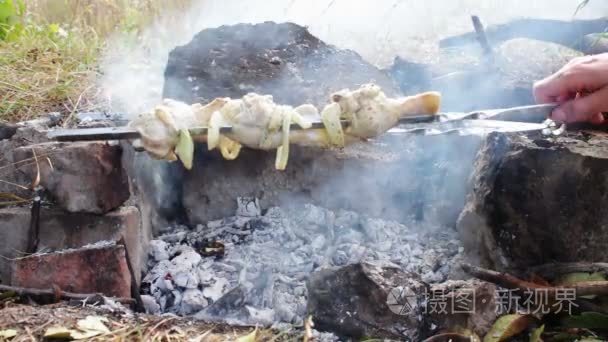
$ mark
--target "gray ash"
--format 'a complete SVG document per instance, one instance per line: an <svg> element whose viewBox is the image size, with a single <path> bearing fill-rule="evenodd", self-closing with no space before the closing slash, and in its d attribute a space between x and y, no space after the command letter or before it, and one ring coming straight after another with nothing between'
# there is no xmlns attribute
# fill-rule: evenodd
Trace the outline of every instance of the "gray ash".
<svg viewBox="0 0 608 342"><path fill-rule="evenodd" d="M440 282L450 278L464 252L453 229L417 222L410 225L368 217L346 210L332 211L309 204L292 207L272 207L262 214L256 201L245 201L240 199L238 215L200 225L194 231L181 227L152 241L150 247L149 271L143 280L144 286L160 307L160 311L237 324L257 324L272 325L277 323L302 324L306 311L307 290L304 283L311 273L323 268L345 265L361 261L387 261L399 265L402 269L425 282ZM222 243L223 255L202 257L201 248L214 243Z"/></svg>

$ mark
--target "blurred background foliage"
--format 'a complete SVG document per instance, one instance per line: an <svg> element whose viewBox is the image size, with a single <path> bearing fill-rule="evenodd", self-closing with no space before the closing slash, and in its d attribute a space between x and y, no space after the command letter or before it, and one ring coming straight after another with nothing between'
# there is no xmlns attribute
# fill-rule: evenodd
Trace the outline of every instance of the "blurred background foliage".
<svg viewBox="0 0 608 342"><path fill-rule="evenodd" d="M56 111L69 115L79 110L93 110L103 108L102 104L96 102L96 92L95 81L99 75L98 61L111 37L117 35L137 39L144 28L161 17L170 20L180 12L188 9L193 0L0 0L0 121L15 121L31 119L41 114Z"/></svg>

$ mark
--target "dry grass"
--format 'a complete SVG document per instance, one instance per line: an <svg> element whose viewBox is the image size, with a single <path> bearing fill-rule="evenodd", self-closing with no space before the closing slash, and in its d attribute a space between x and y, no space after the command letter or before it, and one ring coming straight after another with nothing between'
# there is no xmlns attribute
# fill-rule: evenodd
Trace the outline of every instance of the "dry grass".
<svg viewBox="0 0 608 342"><path fill-rule="evenodd" d="M33 118L41 114L56 111L68 115L76 111L102 109L104 104L97 101L96 80L98 76L98 58L104 51L106 39L116 33L137 37L141 29L157 18L170 15L176 10L187 8L192 0L27 0L27 15L22 20L25 26L24 32L11 42L0 41L0 121L14 122Z"/></svg>
<svg viewBox="0 0 608 342"><path fill-rule="evenodd" d="M93 307L76 307L63 304L56 304L44 306L37 306L14 304L5 301L4 306L0 312L0 330L7 329L17 330L17 335L12 342L44 340L42 337L49 327L63 327L69 329L76 329L77 321L89 316L101 316L107 319L106 325L110 332L85 340L92 341L175 341L217 342L234 341L259 342L271 342L302 341L302 333L294 332L279 332L266 329L256 329L249 327L234 327L198 322L182 318L141 315L136 317L113 313ZM247 340L243 338L250 334L256 330L255 339Z"/></svg>

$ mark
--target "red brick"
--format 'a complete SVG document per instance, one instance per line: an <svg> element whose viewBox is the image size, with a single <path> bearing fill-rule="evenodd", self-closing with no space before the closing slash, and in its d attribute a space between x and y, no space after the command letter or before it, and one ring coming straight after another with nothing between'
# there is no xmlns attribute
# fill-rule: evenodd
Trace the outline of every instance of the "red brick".
<svg viewBox="0 0 608 342"><path fill-rule="evenodd" d="M122 297L130 297L131 280L123 246L108 243L107 245L85 247L78 249L31 256L16 260L14 266L12 282L14 286L45 289L52 287L53 285L57 286L62 290L77 293L101 293L107 296Z"/></svg>

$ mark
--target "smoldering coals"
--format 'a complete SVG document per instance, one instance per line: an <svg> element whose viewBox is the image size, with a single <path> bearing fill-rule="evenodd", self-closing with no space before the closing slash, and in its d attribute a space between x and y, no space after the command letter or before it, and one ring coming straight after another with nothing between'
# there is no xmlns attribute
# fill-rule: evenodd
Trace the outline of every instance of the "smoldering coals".
<svg viewBox="0 0 608 342"><path fill-rule="evenodd" d="M150 293L158 303L162 311L185 315L195 314L198 318L227 321L231 323L271 325L275 323L301 324L306 314L306 292L305 281L311 273L322 268L347 265L355 262L379 260L393 262L414 276L419 275L425 282L440 282L453 275L463 252L454 230L444 227L420 227L414 224L405 224L367 217L345 210L331 211L312 205L300 205L293 207L272 207L263 216L258 209L240 210L241 215L209 222L193 231L183 229L160 237L150 244L150 270L143 281ZM221 240L225 246L224 258L202 257L196 248L211 240Z"/></svg>

